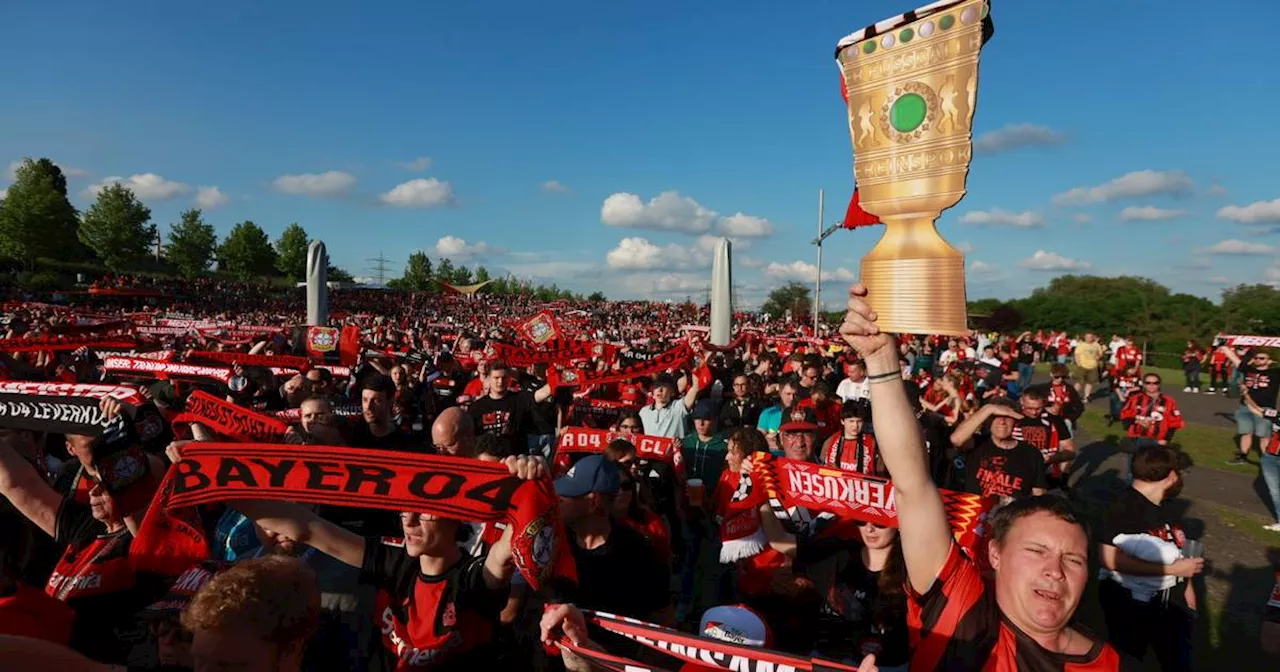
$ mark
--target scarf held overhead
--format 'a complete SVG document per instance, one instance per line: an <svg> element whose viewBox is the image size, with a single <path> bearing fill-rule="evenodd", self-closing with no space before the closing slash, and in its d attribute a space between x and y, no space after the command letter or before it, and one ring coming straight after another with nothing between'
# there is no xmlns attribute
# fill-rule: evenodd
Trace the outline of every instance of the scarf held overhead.
<svg viewBox="0 0 1280 672"><path fill-rule="evenodd" d="M684 462L682 453L675 438L646 435L629 435L618 432L581 427L569 427L564 429L558 444L557 453L563 454L574 453L598 454L603 452L605 446L615 439L625 439L634 445L638 458L659 460L672 464L678 474L683 477Z"/></svg>
<svg viewBox="0 0 1280 672"><path fill-rule="evenodd" d="M549 369L548 374L548 383L552 388L561 387L582 387L629 380L654 375L664 371L682 366L688 362L694 353L688 342L683 342L662 353L651 361L634 363L609 371L582 371L571 369Z"/></svg>
<svg viewBox="0 0 1280 672"><path fill-rule="evenodd" d="M889 480L800 461L776 457L769 453L757 452L752 457L751 483L746 489L762 488L775 515L790 531L801 534L840 537L856 534L849 524L864 522L893 527L899 526L892 484ZM941 490L942 498L957 544L972 552L985 534L983 523L987 512L994 503L992 499L969 493ZM807 511L822 512L812 520L808 519Z"/></svg>
<svg viewBox="0 0 1280 672"><path fill-rule="evenodd" d="M196 390L189 395L186 401L184 411L173 419L173 423L200 423L226 437L240 441L263 442L274 442L282 440L289 426L281 420L254 412L236 404L231 403L200 390Z"/></svg>
<svg viewBox="0 0 1280 672"><path fill-rule="evenodd" d="M473 522L504 522L514 527L512 550L515 563L535 591L555 577L577 582L576 570L559 517L558 501L549 478L527 481L511 476L506 466L465 458L344 447L225 443L190 443L183 448L183 459L171 467L146 515L130 553L137 569L175 574L208 557L208 541L191 507L235 500L275 500L350 507L420 512Z"/></svg>

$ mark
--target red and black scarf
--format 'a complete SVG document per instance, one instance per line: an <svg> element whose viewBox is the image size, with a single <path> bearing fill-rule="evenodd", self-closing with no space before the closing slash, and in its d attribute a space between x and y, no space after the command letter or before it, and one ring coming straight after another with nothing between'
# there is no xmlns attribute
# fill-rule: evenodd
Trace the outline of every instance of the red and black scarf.
<svg viewBox="0 0 1280 672"><path fill-rule="evenodd" d="M576 569L559 516L558 501L549 478L527 481L511 476L506 466L465 458L344 447L222 443L190 443L183 448L183 459L171 467L150 506L130 552L138 569L175 575L209 557L209 545L204 526L192 507L243 499L266 500L429 513L465 521L504 522L514 527L512 549L515 564L535 590L556 578L577 583Z"/></svg>

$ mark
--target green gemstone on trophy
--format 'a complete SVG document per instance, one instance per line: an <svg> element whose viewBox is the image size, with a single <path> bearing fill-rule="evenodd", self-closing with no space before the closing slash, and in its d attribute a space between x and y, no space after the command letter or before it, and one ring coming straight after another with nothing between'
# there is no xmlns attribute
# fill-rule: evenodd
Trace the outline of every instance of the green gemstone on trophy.
<svg viewBox="0 0 1280 672"><path fill-rule="evenodd" d="M897 131L901 133L908 133L917 129L924 121L927 115L927 105L925 100L921 95L914 93L907 93L896 100L889 109L890 124Z"/></svg>
<svg viewBox="0 0 1280 672"><path fill-rule="evenodd" d="M899 34L899 40L903 43L909 42L913 39L914 35L914 30L910 28L904 28Z"/></svg>
<svg viewBox="0 0 1280 672"><path fill-rule="evenodd" d="M939 21L939 25L942 30L947 30L954 26L955 22L955 17L949 14L942 17Z"/></svg>
<svg viewBox="0 0 1280 672"><path fill-rule="evenodd" d="M981 8L979 18L984 20L989 14L989 4L984 3Z"/></svg>
<svg viewBox="0 0 1280 672"><path fill-rule="evenodd" d="M876 41L873 39L864 42L862 49L864 53L869 54L873 53L876 48Z"/></svg>

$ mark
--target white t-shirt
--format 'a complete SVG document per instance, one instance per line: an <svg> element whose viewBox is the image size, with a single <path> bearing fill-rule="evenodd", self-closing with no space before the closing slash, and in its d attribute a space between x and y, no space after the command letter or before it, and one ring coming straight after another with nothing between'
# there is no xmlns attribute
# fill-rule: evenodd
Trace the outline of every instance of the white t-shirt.
<svg viewBox="0 0 1280 672"><path fill-rule="evenodd" d="M856 399L869 399L869 381L865 378L858 383L847 377L840 382L836 389L836 396L843 401L848 401Z"/></svg>

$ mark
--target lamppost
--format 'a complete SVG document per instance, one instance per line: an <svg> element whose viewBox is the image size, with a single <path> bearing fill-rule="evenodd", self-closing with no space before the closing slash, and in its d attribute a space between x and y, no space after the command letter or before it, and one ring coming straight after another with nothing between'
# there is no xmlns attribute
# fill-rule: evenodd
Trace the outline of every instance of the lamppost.
<svg viewBox="0 0 1280 672"><path fill-rule="evenodd" d="M821 309L822 255L822 245L825 239L843 227L843 222L836 223L824 229L824 197L823 190L820 190L819 197L818 232L818 237L811 241L817 248L817 271L815 281L815 297L813 311L813 324L814 336L818 336L818 329L820 322Z"/></svg>

